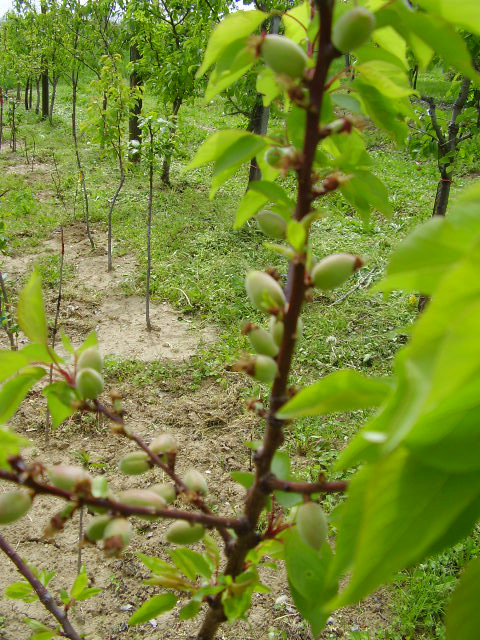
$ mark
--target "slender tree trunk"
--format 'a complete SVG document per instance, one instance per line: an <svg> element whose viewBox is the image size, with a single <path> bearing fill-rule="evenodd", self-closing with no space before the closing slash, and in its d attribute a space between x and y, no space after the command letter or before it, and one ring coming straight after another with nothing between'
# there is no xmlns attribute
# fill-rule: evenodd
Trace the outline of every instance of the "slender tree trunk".
<svg viewBox="0 0 480 640"><path fill-rule="evenodd" d="M142 98L138 97L135 101L129 115L129 141L138 140L141 144L142 135L141 128L139 124L139 119L142 109ZM141 87L141 79L134 67L130 75L130 86L131 90ZM134 64L141 58L137 47L135 44L130 47L130 62ZM133 154L132 158L132 162L139 163L141 155L140 148L138 153Z"/></svg>
<svg viewBox="0 0 480 640"><path fill-rule="evenodd" d="M149 165L149 189L148 208L147 231L147 263L146 286L146 325L148 330L151 331L150 312L150 286L151 264L151 229L152 217L153 195L153 175L154 163L153 144L154 140L151 125L149 125L150 148Z"/></svg>
<svg viewBox="0 0 480 640"><path fill-rule="evenodd" d="M437 216L445 216L447 211L452 181L452 174L449 170L450 166L444 166L440 168L441 177L438 183L432 215Z"/></svg>
<svg viewBox="0 0 480 640"><path fill-rule="evenodd" d="M39 114L40 106L40 79L38 76L36 79L36 101L35 114L37 115Z"/></svg>
<svg viewBox="0 0 480 640"><path fill-rule="evenodd" d="M50 101L49 114L49 120L50 124L53 124L53 113L56 95L56 91L59 77L58 76L58 75L54 73L52 79L52 92Z"/></svg>
<svg viewBox="0 0 480 640"><path fill-rule="evenodd" d="M44 55L42 58L42 71L41 75L42 95L42 111L41 116L42 120L47 120L49 113L49 89L48 68L48 64ZM47 10L47 6L46 2L42 1L41 6L41 13L46 16Z"/></svg>
<svg viewBox="0 0 480 640"><path fill-rule="evenodd" d="M16 101L19 102L21 101L21 84L19 83L17 83L17 92Z"/></svg>
<svg viewBox="0 0 480 640"><path fill-rule="evenodd" d="M29 95L29 107L30 111L32 109L33 97L33 78L30 78Z"/></svg>
<svg viewBox="0 0 480 640"><path fill-rule="evenodd" d="M249 125L248 130L259 135L265 135L267 132L270 112L270 108L263 105L263 96L257 93L257 94ZM258 165L256 157L251 160L248 181L248 185L253 181L261 180L261 171ZM278 34L280 22L280 16L272 16L269 33L272 34Z"/></svg>
<svg viewBox="0 0 480 640"><path fill-rule="evenodd" d="M122 188L125 180L125 175L121 152L121 139L119 135L118 142L118 146L117 157L119 165L120 177L119 184L111 202L108 215L108 238L107 259L108 265L107 269L109 273L113 270L112 259L112 217L114 206Z"/></svg>
<svg viewBox="0 0 480 640"><path fill-rule="evenodd" d="M3 140L3 120L4 100L4 95L1 86L0 87L0 149L1 151Z"/></svg>
<svg viewBox="0 0 480 640"><path fill-rule="evenodd" d="M77 165L81 182L83 195L84 195L86 232L92 249L92 251L95 247L90 231L89 222L89 203L84 174L80 157L78 141L77 137L76 118L77 91L78 83L78 78L79 72L73 69L72 70L72 134L74 143Z"/></svg>
<svg viewBox="0 0 480 640"><path fill-rule="evenodd" d="M183 99L182 97L177 97L173 103L172 114L172 127L169 138L169 139L172 144L175 137L177 128L177 120L178 112L181 106ZM162 181L165 185L170 186L170 171L172 154L171 150L165 153L165 154L162 166L162 172L161 177Z"/></svg>
<svg viewBox="0 0 480 640"><path fill-rule="evenodd" d="M29 109L29 96L30 78L27 78L27 80L25 90L24 100L25 110L28 111Z"/></svg>

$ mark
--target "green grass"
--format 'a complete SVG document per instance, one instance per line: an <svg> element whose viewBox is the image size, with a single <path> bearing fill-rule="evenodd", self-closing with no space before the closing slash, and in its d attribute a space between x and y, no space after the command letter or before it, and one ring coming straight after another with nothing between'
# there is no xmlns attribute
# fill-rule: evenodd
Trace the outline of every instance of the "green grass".
<svg viewBox="0 0 480 640"><path fill-rule="evenodd" d="M152 299L167 300L182 313L217 326L219 341L184 366L108 359L105 370L110 381L128 382L141 387L167 380L174 389L197 388L203 378L213 376L222 381L224 371L248 345L240 329L246 321L266 323L247 303L243 282L248 268L275 267L285 277L287 263L265 247L265 239L253 222L240 231L233 231L234 213L246 187L246 169L221 188L213 202L208 197L211 168L199 169L185 175L180 172L197 147L213 130L244 125L242 118L225 115L220 99L205 106L198 100L180 109L177 157L172 168L172 189L163 188L156 173L152 245L153 262ZM354 252L365 256L368 265L342 288L328 295L316 294L304 313L304 334L295 354L293 382L303 385L340 368L351 367L372 375L389 375L397 349L405 342L405 328L416 318L416 300L405 294L371 295L363 286L351 291L369 273L371 283L380 280L393 247L416 225L430 216L438 176L434 162L414 163L405 151L395 148L378 132L368 131L367 138L373 161L373 171L386 182L395 211L390 221L375 214L367 227L339 197L333 196L328 205L329 217L315 223L312 233L313 249L319 257L335 252ZM10 150L0 154L1 188L10 190L0 201L0 215L5 221L10 254L32 251L58 227L83 218L81 193L77 194L75 219L73 213L78 174L71 140L69 86L59 86L53 127L30 112L21 117L19 140L27 139L31 149L35 137L36 160L51 167L38 178L28 171L19 175L4 172L13 162L22 163L22 148L12 160ZM476 537L394 580L392 605L397 615L390 629L376 630L378 638L442 638L443 628L441 620L445 602L464 557L478 547ZM344 415L297 421L287 435L287 448L303 457L303 475L312 478L329 469L338 452L369 415L364 411ZM145 241L146 232L147 180L146 166L132 167L113 215L114 257L127 252L136 254L141 266L135 277L125 293L143 295L146 268ZM80 134L81 152L90 199L91 220L105 225L109 201L116 187L117 168ZM450 83L437 68L426 78L420 77L419 91L441 99ZM58 283L58 255L41 259L40 268L45 285L54 289ZM88 99L88 85L85 81L79 96L79 121L83 120ZM265 388L245 381L245 397L253 392L265 393ZM64 208L55 198L54 175L67 204ZM463 176L458 177L454 191L469 180L465 166ZM53 153L60 173L54 174ZM67 267L66 278L72 275L71 267Z"/></svg>

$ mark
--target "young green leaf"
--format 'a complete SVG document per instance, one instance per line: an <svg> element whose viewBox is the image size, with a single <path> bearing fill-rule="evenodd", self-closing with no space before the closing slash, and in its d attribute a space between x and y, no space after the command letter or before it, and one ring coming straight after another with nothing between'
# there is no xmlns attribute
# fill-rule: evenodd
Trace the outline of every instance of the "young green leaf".
<svg viewBox="0 0 480 640"><path fill-rule="evenodd" d="M130 618L128 622L129 627L146 622L174 608L177 601L177 597L170 593L168 593L153 597L143 604Z"/></svg>
<svg viewBox="0 0 480 640"><path fill-rule="evenodd" d="M29 391L40 379L46 375L46 371L38 366L27 370L5 383L0 392L0 424L6 424L14 414Z"/></svg>
<svg viewBox="0 0 480 640"><path fill-rule="evenodd" d="M470 640L476 636L480 627L480 609L478 605L480 598L480 558L477 558L468 564L462 575L449 604L446 615L447 640Z"/></svg>
<svg viewBox="0 0 480 640"><path fill-rule="evenodd" d="M34 271L27 284L20 294L17 308L18 320L19 325L22 330L29 339L37 343L46 344L47 340L47 325L43 301L40 276L38 272Z"/></svg>

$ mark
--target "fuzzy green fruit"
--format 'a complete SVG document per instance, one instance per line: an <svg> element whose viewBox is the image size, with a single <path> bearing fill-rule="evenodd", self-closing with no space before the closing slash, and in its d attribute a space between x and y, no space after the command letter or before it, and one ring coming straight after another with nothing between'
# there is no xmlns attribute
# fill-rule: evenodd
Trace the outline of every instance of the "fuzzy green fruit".
<svg viewBox="0 0 480 640"><path fill-rule="evenodd" d="M293 79L298 79L303 77L308 62L308 58L306 54L300 46L284 36L271 34L266 36L261 46L261 55L266 65L272 69L275 73L285 75Z"/></svg>
<svg viewBox="0 0 480 640"><path fill-rule="evenodd" d="M119 493L118 496L118 501L133 507L142 507L154 509L162 509L166 507L166 501L159 495L157 493L150 490L134 489L130 489ZM139 516L137 517L150 521L157 519L156 516L137 515Z"/></svg>
<svg viewBox="0 0 480 640"><path fill-rule="evenodd" d="M339 51L345 54L363 45L369 38L375 27L375 15L363 7L355 7L342 15L336 22L332 31L332 42Z"/></svg>
<svg viewBox="0 0 480 640"><path fill-rule="evenodd" d="M272 335L272 334L259 327L254 327L248 334L249 339L252 346L256 353L272 357L274 357L278 354L279 348Z"/></svg>
<svg viewBox="0 0 480 640"><path fill-rule="evenodd" d="M363 265L362 261L356 256L349 254L334 254L323 259L316 264L311 272L311 278L315 286L321 289L326 290L333 289L344 284L349 277L359 268Z"/></svg>
<svg viewBox="0 0 480 640"><path fill-rule="evenodd" d="M269 147L264 155L264 159L267 164L272 167L276 168L280 166L284 157L284 150L280 147Z"/></svg>
<svg viewBox="0 0 480 640"><path fill-rule="evenodd" d="M91 476L83 469L79 467L63 464L59 464L47 469L47 474L49 479L53 486L66 491L72 491L81 486L91 486Z"/></svg>
<svg viewBox="0 0 480 640"><path fill-rule="evenodd" d="M85 534L89 541L95 542L103 539L107 525L111 522L111 516L107 515L100 515L94 517L91 521L86 528Z"/></svg>
<svg viewBox="0 0 480 640"><path fill-rule="evenodd" d="M206 495L208 491L208 487L207 482L203 475L195 469L191 469L184 475L183 481L187 488L191 491L202 495Z"/></svg>
<svg viewBox="0 0 480 640"><path fill-rule="evenodd" d="M98 349L94 347L90 347L81 353L78 362L77 366L78 370L89 368L96 370L99 373L101 373L103 368L103 359Z"/></svg>
<svg viewBox="0 0 480 640"><path fill-rule="evenodd" d="M175 488L172 484L166 483L159 483L151 486L148 490L155 493L165 500L166 503L169 504L173 503L176 499L176 493Z"/></svg>
<svg viewBox="0 0 480 640"><path fill-rule="evenodd" d="M304 542L311 547L318 550L326 540L328 533L328 525L326 517L320 505L314 502L307 502L298 507L296 517L297 531Z"/></svg>
<svg viewBox="0 0 480 640"><path fill-rule="evenodd" d="M184 545L189 545L199 541L203 538L205 532L204 527L200 524L190 524L189 522L178 520L169 527L166 536L167 541L175 544Z"/></svg>
<svg viewBox="0 0 480 640"><path fill-rule="evenodd" d="M78 371L76 378L76 387L81 397L85 399L94 399L103 392L104 386L104 382L100 373L96 370L92 368L85 368Z"/></svg>
<svg viewBox="0 0 480 640"><path fill-rule="evenodd" d="M258 355L254 361L254 371L253 376L258 380L267 383L271 383L276 377L278 373L278 366L276 362L271 357L262 355Z"/></svg>
<svg viewBox="0 0 480 640"><path fill-rule="evenodd" d="M178 449L178 444L176 440L172 435L167 433L163 433L155 438L151 443L149 448L156 454L161 454L176 453Z"/></svg>
<svg viewBox="0 0 480 640"><path fill-rule="evenodd" d="M278 214L271 211L266 210L259 213L256 217L259 228L263 233L269 237L280 240L284 239L286 235L287 223L285 219Z"/></svg>
<svg viewBox="0 0 480 640"><path fill-rule="evenodd" d="M0 495L0 524L8 524L17 520L24 516L28 511L32 504L32 499L30 494L23 490L20 489L1 494Z"/></svg>
<svg viewBox="0 0 480 640"><path fill-rule="evenodd" d="M273 315L270 319L270 331L274 340L276 344L280 347L283 339L284 329L284 325L283 321L279 320Z"/></svg>
<svg viewBox="0 0 480 640"><path fill-rule="evenodd" d="M252 304L259 310L269 312L283 309L286 303L285 295L279 283L267 273L258 271L251 271L247 274L246 281L246 288L247 294Z"/></svg>
<svg viewBox="0 0 480 640"><path fill-rule="evenodd" d="M150 459L147 453L143 451L136 451L125 455L120 460L118 466L121 472L127 475L140 475L151 469L151 466L149 462Z"/></svg>
<svg viewBox="0 0 480 640"><path fill-rule="evenodd" d="M104 531L104 549L107 555L116 555L122 551L129 543L133 534L132 524L127 520L123 518L115 518L108 523Z"/></svg>

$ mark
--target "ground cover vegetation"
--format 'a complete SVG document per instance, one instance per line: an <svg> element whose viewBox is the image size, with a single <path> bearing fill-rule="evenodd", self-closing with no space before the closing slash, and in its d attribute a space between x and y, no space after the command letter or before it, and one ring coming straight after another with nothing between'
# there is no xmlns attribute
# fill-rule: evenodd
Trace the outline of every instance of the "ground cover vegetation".
<svg viewBox="0 0 480 640"><path fill-rule="evenodd" d="M480 12L474 2L347 2L260 4L245 12L223 2L65 2L20 3L0 22L1 308L4 350L0 353L0 453L3 601L0 630L6 637L299 638L475 638L478 627L479 560L478 401L478 259L480 193L472 181L478 170Z"/></svg>

